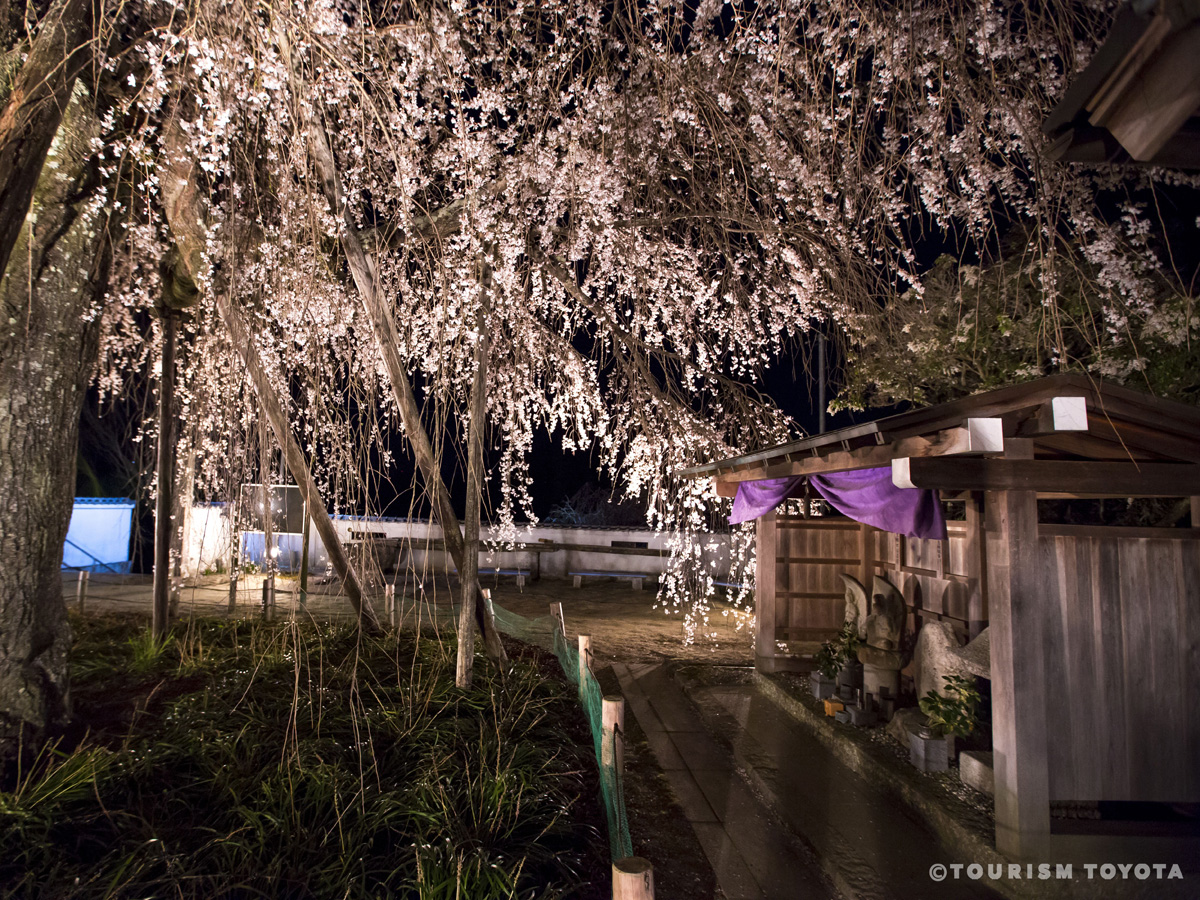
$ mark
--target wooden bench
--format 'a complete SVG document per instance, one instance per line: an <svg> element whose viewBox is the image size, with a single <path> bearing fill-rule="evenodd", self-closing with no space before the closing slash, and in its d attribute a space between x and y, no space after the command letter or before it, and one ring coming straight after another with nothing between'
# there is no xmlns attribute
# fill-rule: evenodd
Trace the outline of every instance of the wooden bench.
<svg viewBox="0 0 1200 900"><path fill-rule="evenodd" d="M644 586L644 581L652 576L644 573L607 571L575 571L567 573L573 578L573 586L579 589L582 585L582 579L586 577L607 577L631 580L633 590L642 590Z"/></svg>

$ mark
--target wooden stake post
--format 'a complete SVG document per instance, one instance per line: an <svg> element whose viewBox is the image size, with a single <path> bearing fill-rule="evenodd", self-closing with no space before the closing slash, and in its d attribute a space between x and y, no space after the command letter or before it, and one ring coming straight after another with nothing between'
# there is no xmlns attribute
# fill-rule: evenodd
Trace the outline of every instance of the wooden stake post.
<svg viewBox="0 0 1200 900"><path fill-rule="evenodd" d="M624 723L624 699L618 695L605 695L602 700L602 719L601 764L603 768L611 768L617 773L623 773L624 752L623 745Z"/></svg>
<svg viewBox="0 0 1200 900"><path fill-rule="evenodd" d="M552 617L554 627L562 634L565 640L566 635L565 622L561 602L554 602L549 604L550 613Z"/></svg>
<svg viewBox="0 0 1200 900"><path fill-rule="evenodd" d="M84 610L89 575L86 570L82 570L78 573L77 590L77 606L79 613L83 614Z"/></svg>
<svg viewBox="0 0 1200 900"><path fill-rule="evenodd" d="M654 900L653 865L646 859L634 856L612 862L613 900Z"/></svg>
<svg viewBox="0 0 1200 900"><path fill-rule="evenodd" d="M590 661L591 654L590 635L579 634L578 639L578 645L579 661L578 666L579 688L579 694L582 701L584 695L587 678L591 668Z"/></svg>

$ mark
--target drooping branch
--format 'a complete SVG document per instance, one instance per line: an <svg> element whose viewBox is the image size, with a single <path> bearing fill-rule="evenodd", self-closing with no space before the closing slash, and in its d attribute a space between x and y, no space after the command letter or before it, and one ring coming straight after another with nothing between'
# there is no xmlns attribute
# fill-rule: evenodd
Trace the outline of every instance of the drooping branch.
<svg viewBox="0 0 1200 900"><path fill-rule="evenodd" d="M393 317L382 297L375 262L365 251L356 226L343 197L336 165L323 127L319 122L311 121L306 124L309 153L321 182L321 187L331 209L340 221L342 249L371 324L378 348L383 358L408 442L425 483L436 516L442 527L445 546L460 573L464 571L465 553L460 525L427 433L421 420L419 407L398 349L400 342ZM496 629L480 603L476 603L476 616L489 656L504 670L507 657Z"/></svg>
<svg viewBox="0 0 1200 900"><path fill-rule="evenodd" d="M287 467L298 487L314 524L363 628L370 631L380 630L379 622L321 498L306 457L291 431L284 406L270 382L255 345L241 317L222 291L214 291L214 300L219 314L229 333L232 343L243 360L261 406L282 449ZM179 248L179 264L175 267L176 277L184 273L194 283L200 280L203 271L205 238L204 207L195 188L195 169L193 160L184 153L178 121L170 120L166 128L164 142L167 162L162 180L165 215Z"/></svg>

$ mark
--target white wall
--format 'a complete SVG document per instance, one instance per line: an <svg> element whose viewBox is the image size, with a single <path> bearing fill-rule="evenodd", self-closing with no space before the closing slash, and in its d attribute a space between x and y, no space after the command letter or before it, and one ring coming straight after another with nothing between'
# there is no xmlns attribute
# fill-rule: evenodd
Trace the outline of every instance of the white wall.
<svg viewBox="0 0 1200 900"><path fill-rule="evenodd" d="M129 500L100 498L75 498L73 509L63 555L62 567L83 568L99 572L116 570L127 573L130 559L130 543L134 502Z"/></svg>
<svg viewBox="0 0 1200 900"><path fill-rule="evenodd" d="M217 569L217 560L227 569L229 557L229 533L223 506L196 506L190 518L190 533L185 541L184 573L190 575ZM638 572L656 576L665 570L667 557L565 550L540 553L543 575L566 577L572 571ZM540 525L530 529L518 529L517 542L534 544L544 540L556 543L608 546L614 541L646 542L649 548L667 549L668 536L646 529L624 528L586 528ZM342 540L353 540L352 532L369 532L418 543L427 538L441 539L441 527L424 520L391 519L339 516L334 519L335 528ZM449 564L448 554L404 547L401 563L420 571L444 571ZM528 551L482 553L480 567L531 568L534 554ZM272 537L280 548L279 565L284 572L298 570L301 546L299 534L277 534ZM724 577L729 567L729 535L709 535L706 540L706 555L718 562L715 571ZM241 534L240 560L261 564L263 557L263 533L246 531ZM319 574L326 572L329 556L314 529L310 533L309 572ZM496 530L484 526L481 537L488 539Z"/></svg>

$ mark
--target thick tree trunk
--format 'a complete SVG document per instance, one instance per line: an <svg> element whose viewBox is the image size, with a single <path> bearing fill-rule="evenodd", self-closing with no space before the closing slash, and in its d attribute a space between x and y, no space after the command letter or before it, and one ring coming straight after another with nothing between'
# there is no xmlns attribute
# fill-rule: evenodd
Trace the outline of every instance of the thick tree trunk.
<svg viewBox="0 0 1200 900"><path fill-rule="evenodd" d="M459 688L469 688L472 682L475 636L473 624L477 613L482 611L484 620L490 621L478 603L478 554L483 473L484 425L486 417L488 342L486 334L486 320L484 310L480 306L477 316L477 340L474 357L476 367L470 394L471 416L468 428L468 460L464 552L462 565L459 569L461 585L461 606L458 637L456 684Z"/></svg>
<svg viewBox="0 0 1200 900"><path fill-rule="evenodd" d="M40 24L34 42L0 116L0 272L5 272L30 206L49 149L68 106L77 76L90 62L96 10L93 0L56 0Z"/></svg>
<svg viewBox="0 0 1200 900"><path fill-rule="evenodd" d="M377 345L384 360L408 441L428 492L435 515L442 528L445 546L460 573L464 571L466 560L460 526L430 441L421 420L420 411L398 348L400 342L392 314L380 292L373 263L364 250L355 225L344 202L335 162L323 127L319 123L309 122L309 149L331 209L345 223L341 241L348 265L372 325ZM504 672L507 666L507 658L494 623L485 615L483 603L475 603L475 612L488 654Z"/></svg>
<svg viewBox="0 0 1200 900"><path fill-rule="evenodd" d="M10 750L19 734L36 737L64 722L69 713L68 660L71 638L62 594L60 570L64 541L71 514L81 405L97 357L99 311L111 259L106 220L94 199L89 172L90 143L97 131L86 98L75 102L49 154L55 164L46 168L33 196L33 216L16 215L20 231L11 264L0 282L0 641L0 748Z"/></svg>

